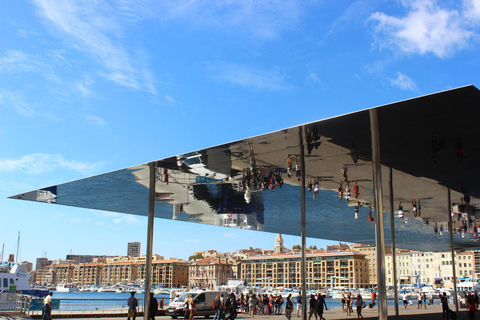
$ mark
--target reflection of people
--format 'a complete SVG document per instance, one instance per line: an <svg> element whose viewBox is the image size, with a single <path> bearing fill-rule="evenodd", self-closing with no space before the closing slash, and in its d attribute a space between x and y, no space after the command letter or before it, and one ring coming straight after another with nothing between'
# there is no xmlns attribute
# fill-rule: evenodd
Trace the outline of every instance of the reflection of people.
<svg viewBox="0 0 480 320"><path fill-rule="evenodd" d="M43 303L43 315L42 319L45 320L49 320L51 319L52 303L52 298L53 292L51 292L44 298Z"/></svg>
<svg viewBox="0 0 480 320"><path fill-rule="evenodd" d="M136 292L131 292L131 297L127 300L128 308L128 315L127 319L129 320L131 318L134 320L135 320L138 303L137 299L134 297L135 293Z"/></svg>
<svg viewBox="0 0 480 320"><path fill-rule="evenodd" d="M300 181L301 177L301 164L298 160L298 156L296 156L295 159L295 173L298 181Z"/></svg>
<svg viewBox="0 0 480 320"><path fill-rule="evenodd" d="M291 177L292 173L292 169L293 165L290 154L288 154L287 157L287 174L289 178Z"/></svg>
<svg viewBox="0 0 480 320"><path fill-rule="evenodd" d="M158 302L156 298L155 298L153 293L150 293L150 298L149 315L150 319L155 320L155 316L158 310Z"/></svg>
<svg viewBox="0 0 480 320"><path fill-rule="evenodd" d="M369 206L369 213L368 220L369 222L373 222L374 220L373 215L372 217L372 213L371 206Z"/></svg>

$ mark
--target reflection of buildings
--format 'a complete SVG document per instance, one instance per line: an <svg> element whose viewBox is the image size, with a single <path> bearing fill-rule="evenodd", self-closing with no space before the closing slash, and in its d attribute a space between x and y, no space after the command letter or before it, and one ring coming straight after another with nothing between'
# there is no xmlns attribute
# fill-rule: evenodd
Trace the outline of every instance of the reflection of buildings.
<svg viewBox="0 0 480 320"><path fill-rule="evenodd" d="M225 226L257 230L263 230L264 216L263 196L261 192L252 193L252 200L247 204L244 198L244 194L234 188L233 180L223 181L212 175L206 176L198 176L184 170L157 168L159 177L156 181L156 201L172 205L172 220L182 219L182 212L189 215L189 221ZM145 166L140 166L131 171L135 177L136 182L148 188L148 181L149 169ZM230 161L228 156L222 151L221 155ZM186 166L185 159L181 167Z"/></svg>
<svg viewBox="0 0 480 320"><path fill-rule="evenodd" d="M216 214L215 221L215 225L234 227L247 229L262 230L264 209L263 202L263 197L262 193L253 193L251 201L248 203L245 202L243 194L234 189L231 183L212 183L210 184L197 184L193 186L193 195L195 199L206 201Z"/></svg>
<svg viewBox="0 0 480 320"><path fill-rule="evenodd" d="M263 225L257 222L255 216L248 214L239 214L225 213L223 214L217 214L215 224L219 226L223 226L230 227L246 229L259 230L259 231L263 230Z"/></svg>

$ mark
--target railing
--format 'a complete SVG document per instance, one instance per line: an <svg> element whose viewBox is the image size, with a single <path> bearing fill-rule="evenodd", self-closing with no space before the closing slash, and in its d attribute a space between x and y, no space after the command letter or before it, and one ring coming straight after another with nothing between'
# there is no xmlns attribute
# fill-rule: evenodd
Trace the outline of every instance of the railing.
<svg viewBox="0 0 480 320"><path fill-rule="evenodd" d="M30 308L32 300L30 296L23 295L21 292L14 292L2 290L0 293L0 311L3 312L27 313Z"/></svg>
<svg viewBox="0 0 480 320"><path fill-rule="evenodd" d="M127 299L62 299L60 300L52 299L52 315L68 314L73 315L96 315L119 314L126 314L128 311ZM42 314L42 307L38 303L30 309L29 315L34 316ZM144 312L144 304L143 299L138 299L138 305L137 312ZM39 303L43 300L39 299Z"/></svg>

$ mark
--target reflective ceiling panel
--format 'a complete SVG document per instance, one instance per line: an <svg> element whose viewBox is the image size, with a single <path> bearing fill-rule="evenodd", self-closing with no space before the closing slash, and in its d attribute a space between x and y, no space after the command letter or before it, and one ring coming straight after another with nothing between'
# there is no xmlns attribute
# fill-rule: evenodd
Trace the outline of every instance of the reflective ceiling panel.
<svg viewBox="0 0 480 320"><path fill-rule="evenodd" d="M300 236L300 173L305 170L306 177L307 237L371 244L375 242L370 124L369 111L365 110L255 137L155 161L156 169L156 201L155 216L160 218L294 235ZM385 223L385 235L390 238L390 185L393 191L393 208L397 247L428 251L449 249L448 214L452 213L455 248L478 248L480 221L475 221L480 195L479 181L480 171L480 135L478 123L480 116L480 92L473 85L383 106L377 108L380 134ZM137 166L21 194L10 198L140 215L148 215L149 165L143 164ZM305 153L305 168L301 168L301 147ZM448 191L450 187L452 206L448 207Z"/></svg>

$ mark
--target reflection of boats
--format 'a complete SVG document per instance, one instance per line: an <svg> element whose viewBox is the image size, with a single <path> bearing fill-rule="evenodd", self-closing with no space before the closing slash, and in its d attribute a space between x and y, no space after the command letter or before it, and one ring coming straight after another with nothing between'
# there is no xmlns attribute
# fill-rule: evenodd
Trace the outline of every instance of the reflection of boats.
<svg viewBox="0 0 480 320"><path fill-rule="evenodd" d="M48 295L48 290L31 289L28 279L32 276L27 272L27 265L15 263L3 262L0 265L0 277L2 280L0 283L0 291L4 290L7 291L20 291L24 294L42 297Z"/></svg>
<svg viewBox="0 0 480 320"><path fill-rule="evenodd" d="M229 178L231 167L231 162L230 158L226 156L225 150L221 149L211 149L204 153L196 152L185 154L181 157L184 164L188 166L190 172L202 177L208 177L220 180L224 179Z"/></svg>

